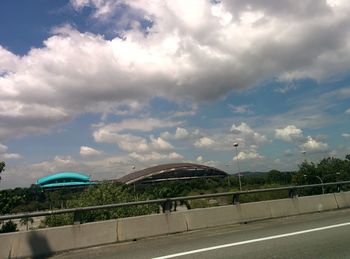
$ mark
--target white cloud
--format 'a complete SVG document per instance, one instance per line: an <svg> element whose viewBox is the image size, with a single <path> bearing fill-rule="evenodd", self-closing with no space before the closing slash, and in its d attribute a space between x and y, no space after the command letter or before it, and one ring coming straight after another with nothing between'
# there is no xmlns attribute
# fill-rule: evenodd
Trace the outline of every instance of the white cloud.
<svg viewBox="0 0 350 259"><path fill-rule="evenodd" d="M347 109L345 113L348 114L350 114L350 108L348 109Z"/></svg>
<svg viewBox="0 0 350 259"><path fill-rule="evenodd" d="M278 129L275 129L275 138L280 139L285 141L290 142L297 140L299 140L303 138L303 135L302 130L293 125L288 125L287 127Z"/></svg>
<svg viewBox="0 0 350 259"><path fill-rule="evenodd" d="M21 159L22 157L21 155L14 153L7 153L3 154L0 154L0 158L6 161L7 160L12 160Z"/></svg>
<svg viewBox="0 0 350 259"><path fill-rule="evenodd" d="M239 106L229 105L230 109L231 108L234 113L239 114L251 114L252 112L249 105L243 105Z"/></svg>
<svg viewBox="0 0 350 259"><path fill-rule="evenodd" d="M275 92L283 94L285 94L289 92L297 89L297 86L293 84L289 84L283 87L276 88L274 91Z"/></svg>
<svg viewBox="0 0 350 259"><path fill-rule="evenodd" d="M1 56L0 63L0 76L5 73L11 72L16 70L16 68L20 60L19 57L18 57L9 51L4 48L0 45L0 58Z"/></svg>
<svg viewBox="0 0 350 259"><path fill-rule="evenodd" d="M252 160L261 159L264 157L258 153L257 152L252 150L253 151L242 151L238 153L238 156L236 156L232 159L235 160Z"/></svg>
<svg viewBox="0 0 350 259"><path fill-rule="evenodd" d="M266 136L253 131L249 126L249 125L243 122L238 125L234 124L233 124L231 128L231 132L234 134L239 136L245 140L245 141L250 142L259 143L263 143L267 141L267 140Z"/></svg>
<svg viewBox="0 0 350 259"><path fill-rule="evenodd" d="M313 152L320 152L327 151L329 148L328 144L320 141L318 141L310 136L308 136L306 142L300 146L302 147L301 148L306 151Z"/></svg>
<svg viewBox="0 0 350 259"><path fill-rule="evenodd" d="M181 122L165 120L162 120L154 118L144 118L140 119L127 119L117 123L112 123L104 125L97 125L98 128L110 132L122 132L127 130L131 130L143 132L149 132L155 129L172 127L181 124Z"/></svg>
<svg viewBox="0 0 350 259"><path fill-rule="evenodd" d="M183 139L189 136L189 134L187 130L183 128L178 127L176 130L175 135L175 139Z"/></svg>
<svg viewBox="0 0 350 259"><path fill-rule="evenodd" d="M8 147L0 143L0 154L6 153L6 152L8 149Z"/></svg>
<svg viewBox="0 0 350 259"><path fill-rule="evenodd" d="M174 160L178 160L183 159L183 156L175 152L173 152L169 154L168 157L169 159Z"/></svg>
<svg viewBox="0 0 350 259"><path fill-rule="evenodd" d="M198 156L196 159L196 162L201 163L203 162L203 157L202 156Z"/></svg>
<svg viewBox="0 0 350 259"><path fill-rule="evenodd" d="M14 111L20 115L15 118L9 114L0 114L0 139L11 138L19 135L43 132L86 111L93 112L121 112L116 108L122 103L146 103L155 96L176 100L188 99L196 101L219 99L231 91L250 88L267 78L278 78L283 81L306 77L321 80L331 75L347 71L350 65L349 6L348 1L340 1L335 4L317 0L307 1L274 1L263 4L254 0L244 1L221 1L217 3L205 0L193 1L148 1L72 0L71 4L78 11L84 8L92 8L92 17L105 25L119 36L108 40L102 36L88 32L82 33L68 25L52 29L52 35L43 42L43 47L31 49L28 53L20 57L0 46L0 86L2 90L0 101L3 111ZM145 29L145 19L152 25ZM46 111L40 114L37 110Z"/></svg>
<svg viewBox="0 0 350 259"><path fill-rule="evenodd" d="M170 150L175 148L171 145L171 144L160 137L156 138L155 139L152 135L150 138L151 140L151 144L154 149L159 150Z"/></svg>
<svg viewBox="0 0 350 259"><path fill-rule="evenodd" d="M105 125L103 124L95 126L95 130L93 133L94 141L104 143L116 144L123 150L130 152L148 152L154 150L168 150L174 148L170 143L166 141L161 137L155 138L152 134L149 138L149 140L144 137L122 132L129 130L141 132L149 132L153 130L158 128L162 128L171 127L179 124L179 122L168 121L150 118L144 119L134 119L124 120L118 123L113 123Z"/></svg>
<svg viewBox="0 0 350 259"><path fill-rule="evenodd" d="M348 133L344 133L343 132L342 137L346 138L350 138L350 134Z"/></svg>
<svg viewBox="0 0 350 259"><path fill-rule="evenodd" d="M213 146L215 143L215 141L210 138L206 137L202 137L194 143L194 146L198 148L207 148Z"/></svg>
<svg viewBox="0 0 350 259"><path fill-rule="evenodd" d="M167 131L160 134L160 136L164 139L169 139L167 140L171 139L174 139L174 135Z"/></svg>
<svg viewBox="0 0 350 259"><path fill-rule="evenodd" d="M80 155L84 157L98 156L102 154L102 152L93 148L86 146L81 146L80 149Z"/></svg>
<svg viewBox="0 0 350 259"><path fill-rule="evenodd" d="M145 162L150 161L162 161L162 163L165 163L165 161L178 160L182 159L183 157L179 154L175 152L174 152L167 154L162 154L157 152L153 152L145 154L139 154L135 152L133 152L128 155L131 157L131 158L137 161Z"/></svg>
<svg viewBox="0 0 350 259"><path fill-rule="evenodd" d="M172 134L167 131L162 133L161 136L162 138L167 139L174 139L179 140L187 138L189 136L189 132L185 128L177 127L175 132L176 133Z"/></svg>
<svg viewBox="0 0 350 259"><path fill-rule="evenodd" d="M5 160L3 161L12 160L20 159L22 158L21 155L14 153L9 153L7 152L8 148L7 146L1 143L0 144L0 160Z"/></svg>

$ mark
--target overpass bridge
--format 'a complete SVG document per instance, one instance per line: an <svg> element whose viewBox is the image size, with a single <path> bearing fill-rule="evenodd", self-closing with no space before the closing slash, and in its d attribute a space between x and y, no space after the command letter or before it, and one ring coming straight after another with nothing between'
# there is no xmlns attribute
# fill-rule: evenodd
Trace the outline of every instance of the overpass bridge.
<svg viewBox="0 0 350 259"><path fill-rule="evenodd" d="M0 220L5 220L19 218L60 214L70 212L75 214L75 222L79 223L79 215L85 211L148 204L162 204L165 213L134 217L82 224L77 224L67 226L4 234L0 234L0 258L10 258L27 257L48 255L70 250L120 243L152 237L180 233L190 233L194 230L201 230L216 227L226 227L242 223L259 222L263 220L279 219L292 216L305 215L305 214L350 208L350 192L341 192L341 186L349 185L350 181L300 186L294 186L237 192L211 194L136 202L121 204L114 204L81 208L0 216ZM182 211L171 212L172 203L183 200L201 199L220 196L232 196L232 205ZM239 204L239 196L249 194L276 191L288 190L291 198ZM336 186L339 192L320 195L298 197L297 193L299 189L324 187L326 186ZM331 223L331 218L326 229L348 229L349 223L339 221L339 224ZM231 246L244 245L244 241L230 242ZM172 253L173 257L184 255L180 253ZM271 236L273 237L279 236L284 233ZM307 229L321 229L321 227ZM241 228L248 225L243 224Z"/></svg>

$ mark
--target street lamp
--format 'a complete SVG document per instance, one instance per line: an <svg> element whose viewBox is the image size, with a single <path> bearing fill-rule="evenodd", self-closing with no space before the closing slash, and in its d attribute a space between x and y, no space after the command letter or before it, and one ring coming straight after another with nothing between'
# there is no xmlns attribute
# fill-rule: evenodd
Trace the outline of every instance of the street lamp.
<svg viewBox="0 0 350 259"><path fill-rule="evenodd" d="M241 192L242 190L241 180L240 169L239 165L238 150L238 145L240 144L236 143L233 143L234 148L235 146L236 152L236 156L237 162L238 172L239 186Z"/></svg>
<svg viewBox="0 0 350 259"><path fill-rule="evenodd" d="M319 181L320 179L321 185L322 183L321 189L322 187L322 194L324 194L325 193L323 183L324 185L322 178L318 176L312 175L313 176L317 178ZM308 177L308 175L304 175L304 177Z"/></svg>
<svg viewBox="0 0 350 259"><path fill-rule="evenodd" d="M325 180L322 180L325 179L329 176L333 175L335 174L326 174L328 175L324 175L323 178L323 179L322 178L318 176L314 175L310 175L313 176L320 180L320 181L322 185L322 192L324 195L325 190L324 192L324 185L323 187L324 181ZM339 172L335 173L336 176L341 174L339 173L341 172ZM304 174L304 177L308 177L309 176Z"/></svg>
<svg viewBox="0 0 350 259"><path fill-rule="evenodd" d="M230 177L229 173L228 174L227 178L228 188L230 188ZM229 169L230 165L229 164L225 164L225 165L228 169L226 170L228 171L226 172L231 172L230 171L230 167Z"/></svg>
<svg viewBox="0 0 350 259"><path fill-rule="evenodd" d="M133 184L134 190L134 195L136 195L136 185L135 180ZM134 172L136 168L135 164L134 166L133 164L132 167L131 167L133 171Z"/></svg>
<svg viewBox="0 0 350 259"><path fill-rule="evenodd" d="M304 150L302 151L301 152L301 153L303 156L305 163L307 161L306 156L306 151Z"/></svg>

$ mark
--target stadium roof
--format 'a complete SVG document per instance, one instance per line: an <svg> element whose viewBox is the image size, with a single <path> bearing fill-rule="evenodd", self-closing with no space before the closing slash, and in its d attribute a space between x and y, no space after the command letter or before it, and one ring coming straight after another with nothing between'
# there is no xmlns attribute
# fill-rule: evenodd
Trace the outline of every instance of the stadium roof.
<svg viewBox="0 0 350 259"><path fill-rule="evenodd" d="M42 178L37 179L36 184L44 188L54 188L59 187L76 186L80 186L94 184L96 183L90 181L90 176L81 173L71 172L60 172L62 173L58 173L42 177Z"/></svg>
<svg viewBox="0 0 350 259"><path fill-rule="evenodd" d="M180 180L198 178L224 177L229 175L225 172L216 168L203 165L188 163L173 163L171 164L167 164L155 166L131 173L120 178L117 181L127 184L130 184L138 182L152 182L174 180Z"/></svg>

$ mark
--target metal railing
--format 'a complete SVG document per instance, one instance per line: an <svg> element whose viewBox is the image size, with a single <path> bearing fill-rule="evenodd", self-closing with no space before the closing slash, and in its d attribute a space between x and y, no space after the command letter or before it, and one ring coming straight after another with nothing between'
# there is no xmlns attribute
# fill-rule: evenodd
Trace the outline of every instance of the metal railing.
<svg viewBox="0 0 350 259"><path fill-rule="evenodd" d="M234 205L239 203L239 197L243 195L261 193L283 191L288 191L290 199L298 196L298 190L307 189L318 187L323 188L327 186L336 186L339 193L342 189L342 185L349 185L350 181L343 181L339 182L336 182L319 184L291 186L274 188L249 190L245 191L229 192L218 193L179 197L158 199L152 200L139 201L123 203L102 205L94 206L82 207L65 209L42 211L38 212L18 213L20 214L2 215L0 217L0 221L5 220L19 219L23 218L45 216L50 216L54 215L70 213L74 213L74 224L80 224L80 216L82 212L89 211L118 208L135 206L142 205L146 205L157 204L162 206L164 213L170 213L174 203L179 201L186 202L199 199L232 196L232 204Z"/></svg>

